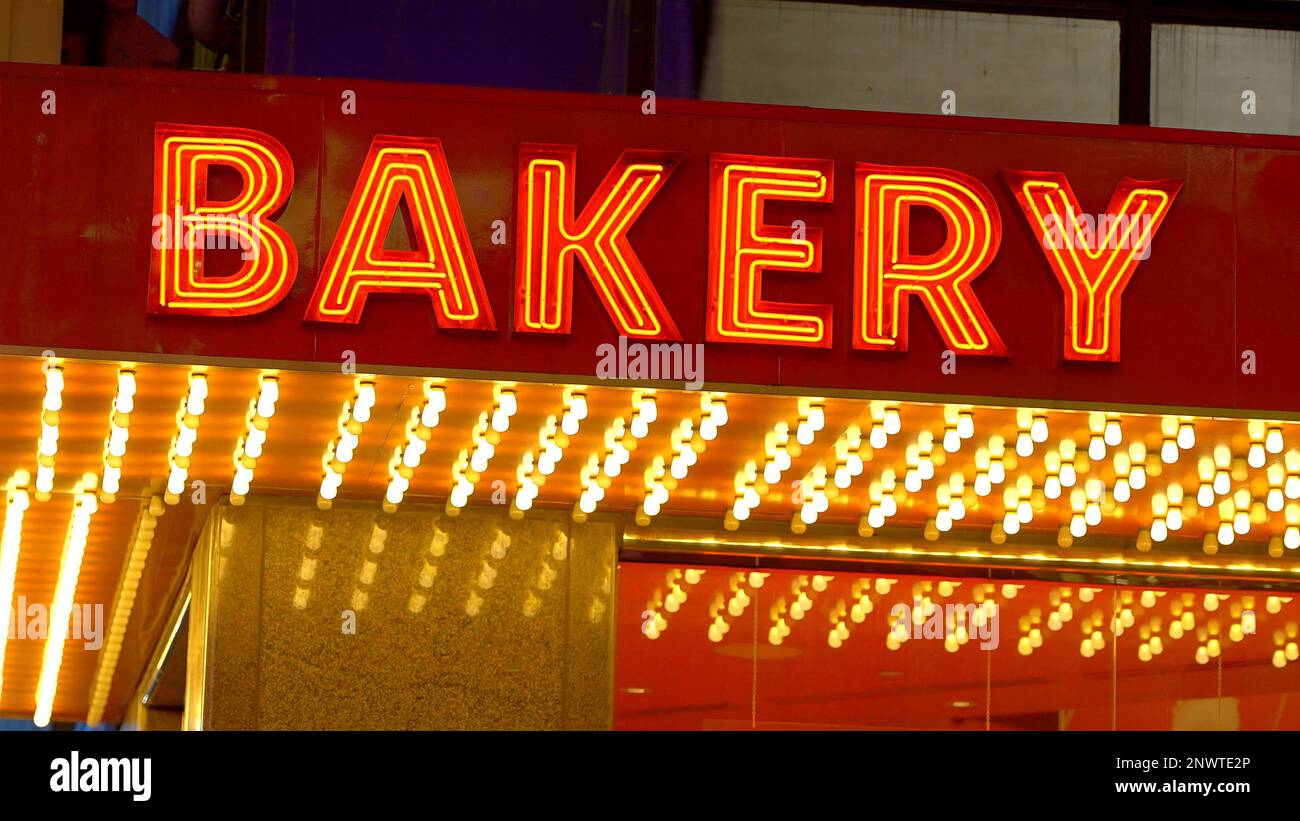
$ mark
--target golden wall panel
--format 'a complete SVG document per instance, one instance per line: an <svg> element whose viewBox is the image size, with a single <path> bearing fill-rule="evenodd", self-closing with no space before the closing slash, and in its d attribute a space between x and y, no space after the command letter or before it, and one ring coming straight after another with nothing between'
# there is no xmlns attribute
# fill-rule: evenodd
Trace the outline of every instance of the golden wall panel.
<svg viewBox="0 0 1300 821"><path fill-rule="evenodd" d="M306 501L273 499L215 508L200 545L199 560L207 563L206 665L203 727L217 729L524 729L607 728L611 725L615 527L607 522L577 523L539 511L518 522L497 511L468 511L455 518L412 503L393 516L376 512L374 505L342 505L322 512Z"/></svg>

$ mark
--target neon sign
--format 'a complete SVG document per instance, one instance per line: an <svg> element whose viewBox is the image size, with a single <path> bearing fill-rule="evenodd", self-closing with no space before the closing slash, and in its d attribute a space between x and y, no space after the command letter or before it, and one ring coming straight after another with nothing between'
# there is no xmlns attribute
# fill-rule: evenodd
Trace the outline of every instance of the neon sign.
<svg viewBox="0 0 1300 821"><path fill-rule="evenodd" d="M822 238L820 229L807 229L802 237L791 236L791 230L762 224L764 204L771 199L823 203L832 201L832 162L825 160L801 160L740 155L716 155L711 158L710 258L707 340L826 347L831 347L831 306L770 302L761 296L764 269L813 273L821 270Z"/></svg>
<svg viewBox="0 0 1300 821"><path fill-rule="evenodd" d="M439 140L379 135L373 140L305 317L307 321L354 324L359 322L368 296L375 294L424 294L431 300L439 327L494 331L495 324ZM383 247L385 237L403 202L416 245L413 250L391 250Z"/></svg>
<svg viewBox="0 0 1300 821"><path fill-rule="evenodd" d="M953 169L857 163L854 169L854 225L851 306L773 300L764 276L778 274L790 289L824 276L824 232L817 227L819 208L834 202L834 163L830 160L714 153L708 167L709 220L705 338L711 342L825 348L835 345L835 313L850 324L850 347L864 351L907 351L910 316L927 316L948 349L964 355L1005 356L1010 353L978 298L978 279L996 260L1002 240L1002 217L993 193L979 180ZM269 135L247 129L159 124L155 130L155 213L172 215L183 243L155 243L150 271L149 312L156 315L245 316L269 311L290 293L299 263L293 241L275 219L293 188L293 163L282 145ZM655 341L684 338L634 248L631 232L685 159L675 151L625 150L579 211L575 187L577 151L573 146L525 143L518 150L513 331L538 334L571 334L576 261L618 335ZM439 327L489 332L498 330L442 146L438 139L382 135L374 137L312 294L304 321L340 325L359 324L370 296L427 297ZM1066 360L1119 361L1121 299L1181 188L1180 180L1119 180L1099 228L1090 223L1063 173L1004 170L1003 175L1063 292ZM232 275L208 276L203 265L204 237L224 230L255 250ZM234 199L215 201L208 194L209 171L218 165L234 170L242 184ZM923 212L940 226L938 247L917 249L914 221ZM767 213L773 203L808 214L796 227L776 224ZM399 217L405 224L413 248L389 249L384 241Z"/></svg>
<svg viewBox="0 0 1300 821"><path fill-rule="evenodd" d="M626 151L614 165L575 221L574 217L575 147L525 144L519 154L518 233L522 246L516 257L515 330L567 334L571 330L573 262L579 258L619 335L652 339L682 339L628 239L627 232L662 187L682 157L668 152Z"/></svg>
<svg viewBox="0 0 1300 821"><path fill-rule="evenodd" d="M1087 231L1084 212L1064 174L1006 171L1002 172L1029 222L1041 237L1044 253L1065 294L1065 359L1089 361L1120 361L1120 297L1139 264L1150 253L1151 241L1181 187L1181 180L1141 182L1126 178L1117 185L1105 213L1105 224Z"/></svg>
<svg viewBox="0 0 1300 821"><path fill-rule="evenodd" d="M184 314L218 316L243 316L267 311L288 295L297 271L297 250L286 232L268 219L287 202L294 181L292 161L283 146L267 134L245 129L159 124L155 130L154 214L171 222L172 232L184 241L155 242L150 275L149 312L155 314ZM240 269L231 276L209 277L203 273L204 245L194 239L208 232L232 234L259 251L245 259ZM242 180L241 193L231 201L213 201L208 195L208 171L217 164L236 170Z"/></svg>
<svg viewBox="0 0 1300 821"><path fill-rule="evenodd" d="M995 257L1001 241L1001 218L989 190L969 176L948 169L896 167L858 163L855 171L859 232L855 252L855 314L853 347L870 350L906 350L908 325L907 297L915 294L934 321L946 345L957 353L1003 355L1007 352L976 296L971 281L985 270ZM915 254L909 241L912 210L924 207L939 215L944 225L944 240L938 249L928 254Z"/></svg>

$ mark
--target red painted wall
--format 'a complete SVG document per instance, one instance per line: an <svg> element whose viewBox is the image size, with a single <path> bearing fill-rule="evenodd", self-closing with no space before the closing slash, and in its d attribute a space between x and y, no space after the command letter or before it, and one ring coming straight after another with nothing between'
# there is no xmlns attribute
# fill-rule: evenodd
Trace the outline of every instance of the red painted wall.
<svg viewBox="0 0 1300 821"><path fill-rule="evenodd" d="M584 274L575 275L574 333L564 338L513 335L514 248L490 243L492 221L506 220L513 241L517 151L523 141L576 144L578 200L586 199L625 147L684 151L686 158L631 232L634 246L687 341L703 342L707 293L709 153L730 152L833 159L835 202L827 205L769 207L770 224L800 219L824 230L824 269L815 276L768 274L766 298L834 304L834 348L821 350L708 343L704 376L711 383L1022 398L1038 401L1124 403L1300 413L1300 387L1292 362L1300 297L1300 140L1151 129L1028 123L659 100L656 115L641 114L641 99L320 80L0 65L0 278L0 346L334 362L350 348L364 364L594 375L597 345L616 336ZM160 121L258 128L281 140L295 163L296 187L280 221L296 241L300 267L292 295L266 314L240 319L149 317L145 311L150 254L154 124ZM919 303L911 308L911 352L896 354L850 351L854 214L852 198L854 161L951 167L971 175L991 189L1003 216L1003 242L998 257L974 288L1010 352L1009 358L960 357L956 375L940 373L941 341ZM303 324L302 315L373 134L437 136L442 142L500 331L487 334L439 331L425 297L374 297L357 327L320 328ZM1004 168L1065 172L1087 211L1102 211L1120 177L1183 179L1183 188L1124 296L1121 363L1064 363L1062 355L1063 300L1059 288L999 171ZM1247 348L1257 353L1258 374L1242 375L1240 355ZM340 113L341 90L357 91L357 114ZM56 114L42 114L42 92L55 91Z"/></svg>

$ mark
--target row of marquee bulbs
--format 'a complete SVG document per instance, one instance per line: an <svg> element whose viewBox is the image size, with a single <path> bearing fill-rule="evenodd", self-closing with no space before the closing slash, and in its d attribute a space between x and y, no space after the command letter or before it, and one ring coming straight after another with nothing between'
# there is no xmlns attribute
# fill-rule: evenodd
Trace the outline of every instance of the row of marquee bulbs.
<svg viewBox="0 0 1300 821"><path fill-rule="evenodd" d="M882 448L902 428L897 406L871 402L871 425L866 436L853 424L836 440L834 468L819 462L800 483L802 500L792 527L799 532L828 509L827 482L844 489L863 471L862 447ZM672 435L672 459L655 460L646 471L646 493L637 515L642 522L658 514L675 482L681 480L727 417L723 395L704 393L699 423L684 418ZM593 456L581 471L582 492L574 507L575 518L590 514L657 414L653 391L636 391L631 415L607 429L605 454ZM587 411L584 393L566 387L562 415L543 426L538 449L520 464L518 489L511 513L522 515L530 506ZM432 380L425 382L425 398L406 425L406 440L390 462L385 508L392 510L400 503L446 400L443 387ZM373 380L359 379L354 397L343 406L337 437L325 453L319 503L325 508L335 497L376 398ZM449 511L463 507L474 487L468 474L482 473L517 407L512 387L502 382L494 387L494 408L477 424L472 447L455 472ZM236 446L231 501L239 505L247 493L278 397L277 377L264 373L247 415L247 430ZM194 370L177 416L177 433L171 446L165 501L174 505L185 488L189 463L207 393L207 373ZM111 501L118 489L135 391L134 371L120 369L100 485L100 501ZM35 498L47 499L52 488L64 378L62 367L49 364L46 373ZM1300 505L1286 505L1284 499L1300 499L1300 452L1292 451L1283 464L1270 465L1266 510L1287 513L1287 527L1279 541L1288 548L1300 547ZM1232 452L1222 444L1198 463L1197 503L1207 508L1231 490ZM1100 522L1105 484L1093 478L1071 492L1072 517L1060 538L1078 538ZM1146 484L1146 448L1138 441L1114 455L1117 478L1109 494L1120 503ZM1220 501L1221 525L1205 545L1226 545L1249 530L1252 514L1249 492L1243 489ZM907 449L902 488L916 494L934 475L934 435L924 430ZM1076 482L1072 439L1044 455L1048 475L1042 490L1046 498L1057 498ZM976 454L975 494L984 497L1005 480L1002 437L994 436ZM964 478L957 473L936 489L937 511L929 529L943 533L964 516ZM1141 540L1162 541L1182 524L1180 487L1153 495L1153 524ZM780 421L766 437L762 477L768 485L776 484L791 462L790 428ZM1281 427L1261 420L1249 420L1248 465L1259 467L1284 448ZM879 527L896 512L894 473L887 469L868 491L872 502L861 524L865 532ZM759 503L757 462L746 463L736 477L736 498L724 521L733 530ZM995 528L994 542L1016 532L1032 519L1031 494L1020 482L1004 491L1007 513ZM1119 419L1112 415L1090 414L1089 458L1097 461L1123 442ZM1023 408L1017 411L1016 453L1024 458L1049 437L1045 413ZM1170 465L1196 441L1191 420L1163 416L1161 461ZM975 434L971 409L947 405L942 449L954 453ZM825 421L820 399L800 399L794 441L810 445Z"/></svg>
<svg viewBox="0 0 1300 821"><path fill-rule="evenodd" d="M328 509L336 497L348 465L353 457L365 424L369 421L376 402L375 382L367 379L358 379L353 397L344 403L337 425L337 436L328 444L322 460L323 472L317 503L321 509Z"/></svg>
<svg viewBox="0 0 1300 821"><path fill-rule="evenodd" d="M671 435L672 457L656 459L646 471L646 493L637 515L643 521L658 514L676 480L681 480L726 419L724 398L705 393L698 432L689 418L683 420ZM635 392L631 417L617 419L607 432L605 454L592 456L581 472L582 491L573 511L576 518L593 512L608 486L657 415L653 392ZM560 417L548 417L539 435L539 449L526 455L517 472L518 488L510 512L517 517L529 509L587 413L585 394L567 387ZM467 503L477 474L485 470L517 407L512 389L499 383L494 389L494 407L476 424L472 445L457 461L448 511L457 511ZM385 506L390 511L400 504L446 401L443 386L428 382L424 404L413 410L406 427L406 441L390 461ZM374 402L373 382L360 381L356 396L345 406L339 422L339 436L326 455L320 498L323 507L333 499ZM1074 513L1067 531L1075 539L1100 522L1105 485L1095 478L1070 494ZM1110 493L1121 502L1146 483L1144 445L1136 443L1115 455L1117 480ZM854 424L837 440L834 484L843 489L862 471L862 431ZM826 486L828 467L819 463L802 482L804 500L794 528L812 523L829 507ZM1049 474L1043 490L1047 498L1057 498L1076 482L1071 440L1045 455ZM791 462L789 426L780 421L766 437L763 479L770 485L778 481ZM929 456L934 436L924 431L908 450L903 487L914 494L935 473ZM1001 462L1001 437L991 437L990 446L977 452L976 495L986 495L1006 478ZM961 476L955 475L937 490L939 506L933 525L941 533L964 516ZM736 500L725 521L733 530L758 503L756 463L747 463L738 475ZM1196 442L1191 422L1167 416L1161 423L1166 436L1160 459L1169 464ZM1025 457L1048 436L1046 416L1023 408L1018 413L1017 454ZM1198 500L1210 490L1221 493L1229 480L1230 451L1222 445L1199 465L1204 480ZM1032 518L1029 494L1020 484L1005 491L1008 512L996 537L1015 533ZM1123 441L1118 418L1091 414L1090 458L1105 458L1105 449ZM871 488L872 505L864 519L865 528L879 527L895 512L893 476L886 471L879 488ZM872 402L873 421L867 441L880 448L902 427L897 407ZM974 433L972 412L948 406L943 450L954 453ZM808 445L824 425L824 411L818 399L800 399L795 441ZM1251 464L1262 464L1257 454L1279 452L1282 445L1280 428L1252 419ZM1231 543L1230 531L1242 532L1244 511L1236 509L1219 532L1219 543ZM1158 542L1181 522L1177 514L1159 517L1150 534ZM1287 489L1300 493L1300 476L1287 472ZM1300 543L1300 528L1288 528L1285 541ZM1280 491L1270 494L1269 508L1277 511ZM1156 496L1157 514L1164 513L1164 496Z"/></svg>
<svg viewBox="0 0 1300 821"><path fill-rule="evenodd" d="M645 493L638 515L647 519L657 514L676 482L684 478L706 445L729 420L724 394L708 392L701 395L699 417L682 419L671 435L672 457L655 456L645 473ZM615 420L605 432L602 452L592 454L580 470L581 491L572 513L578 521L592 513L658 415L656 397L653 390L633 391L630 414ZM585 390L572 386L563 388L560 412L546 417L538 434L537 446L525 454L516 470L516 490L509 509L516 519L531 509L548 477L554 472L571 440L590 413ZM493 406L478 417L471 431L471 443L453 460L451 489L445 511L452 516L467 505L480 475L487 470L502 435L507 432L519 406L514 384L497 382L493 388ZM403 500L446 405L445 387L437 379L424 382L422 403L413 409L405 425L403 442L395 450L388 464L389 480L384 499L385 510L392 513ZM375 402L374 382L359 378L354 396L342 405L335 439L329 444L322 459L323 473L317 505L326 510L335 499Z"/></svg>
<svg viewBox="0 0 1300 821"><path fill-rule="evenodd" d="M177 431L170 444L165 498L166 504L176 504L186 487L189 467L208 393L208 377L205 371L197 368L188 374L186 395L181 399L176 416ZM100 502L111 503L119 491L123 465L130 436L130 419L134 409L137 387L135 371L127 366L118 369L115 394L109 413L109 431L103 447L101 476L97 486ZM256 462L261 454L278 398L278 378L269 372L259 375L258 393L250 402L246 417L247 429L236 444L231 498L234 504L240 504L248 492ZM35 498L39 501L48 500L52 494L55 459L57 455L64 372L60 365L46 364L45 369L46 389L42 404L41 431L38 444Z"/></svg>
<svg viewBox="0 0 1300 821"><path fill-rule="evenodd" d="M579 474L580 488L579 499L575 502L573 514L575 519L582 520L595 511L599 503L604 499L606 490L628 462L639 441L648 435L649 426L658 419L657 400L653 391L638 391L633 392L631 410L627 416L617 418L604 432L602 451L591 455L581 469Z"/></svg>
<svg viewBox="0 0 1300 821"><path fill-rule="evenodd" d="M643 498L635 515L638 524L645 525L660 512L679 482L686 478L690 469L729 419L725 398L721 394L705 393L701 395L698 421L692 416L683 417L670 435L671 458L666 458L663 454L654 456L644 473L645 488Z"/></svg>
<svg viewBox="0 0 1300 821"><path fill-rule="evenodd" d="M1231 449L1221 444L1197 463L1201 481L1196 498L1201 507L1213 507L1217 496L1231 496L1218 502L1221 522L1217 530L1204 538L1207 553L1249 532L1250 523L1262 524L1261 511L1286 512L1286 528L1269 550L1276 557L1284 547L1300 547L1300 505L1284 504L1284 499L1300 499L1300 451L1288 452L1283 461L1268 466L1269 491L1265 505L1253 505L1248 489L1231 492L1234 462ZM1116 480L1110 488L1095 476L1076 488L1075 442L1066 438L1043 456L1048 475L1040 491L1046 499L1057 499L1070 487L1071 519L1059 534L1064 546L1100 523L1108 491L1115 502L1125 502L1147 484L1147 449L1140 441L1113 453ZM862 431L857 424L849 426L834 444L835 464L817 463L799 483L792 529L799 534L829 508L828 479L842 490L863 472ZM1033 480L1023 475L1002 493L1007 513L994 526L993 541L999 543L1033 520ZM936 513L926 527L926 537L932 540L965 516L965 478L959 471L936 488ZM995 435L975 453L976 471L973 489L976 496L985 497L1006 480L1003 437ZM907 449L902 488L914 495L934 476L934 434L923 430ZM866 537L896 512L896 473L886 468L869 489L871 503L859 527ZM1154 525L1139 536L1145 550L1181 526L1182 516L1168 504L1181 502L1181 487L1173 484L1168 491L1153 494ZM737 474L735 502L724 518L726 528L734 530L760 501L757 462L745 464ZM1248 421L1250 444L1244 465L1263 468L1268 454L1281 454L1284 445L1280 426L1257 420ZM1094 461L1105 459L1109 448L1118 448L1123 442L1119 418L1095 412L1089 416L1090 436L1088 455ZM1162 417L1161 463L1176 464L1181 452L1195 445L1194 425L1188 419ZM1027 458L1049 435L1045 414L1027 409L1017 411L1016 455ZM768 436L762 477L770 487L789 464L787 427L780 422ZM945 408L944 451L954 453L975 433L971 411L950 405ZM898 431L897 410L872 402L872 447L882 447L891 433L888 423L892 410L893 432Z"/></svg>
<svg viewBox="0 0 1300 821"><path fill-rule="evenodd" d="M518 410L517 397L513 385L506 383L496 383L493 388L493 404L490 410L481 413L471 432L471 443L469 447L460 451L452 466L452 485L445 506L446 514L456 516L467 504L482 473L486 471L496 452L496 446L505 432L509 430L511 420Z"/></svg>
<svg viewBox="0 0 1300 821"><path fill-rule="evenodd" d="M765 435L763 461L760 471L758 460L748 460L736 476L734 501L724 517L724 526L729 530L735 530L761 502L763 497L758 488L759 475L767 486L775 486L804 447L812 444L825 425L824 405L820 399L800 398L796 405L797 416L792 445L789 422L781 420ZM846 488L853 477L862 473L864 461L858 452L864 440L857 425L850 427L842 436L836 447L837 460L841 455L845 461L836 470L836 481ZM819 463L801 483L803 506L799 517L815 520L817 513L826 511L830 501L825 492L826 467ZM901 420L896 409L872 403L873 423L867 438L873 447L884 447L889 436L901 430Z"/></svg>
<svg viewBox="0 0 1300 821"><path fill-rule="evenodd" d="M76 495L62 554L37 692L34 722L39 726L47 725L51 717L70 617L92 519L100 504L116 501L130 437L130 425L137 389L135 370L126 366L119 368L102 453L100 478L89 475L77 483ZM113 651L102 655L92 699L91 714L102 714L121 642L134 601L135 589L153 533L152 524L167 506L177 504L186 487L189 467L208 393L207 373L197 368L188 374L187 389L176 414L177 431L170 444L165 495L152 501L142 513L126 572L118 590L107 648ZM259 376L259 389L247 412L248 430L236 445L231 501L240 505L252 479L252 470L262 448L278 396L278 379L266 372ZM34 492L37 501L48 501L52 495L65 376L63 366L47 361L44 366L45 380ZM29 504L25 475L14 477L7 497L5 527L0 543L0 619L9 622L22 536L23 515ZM0 672L2 668L7 633L0 641Z"/></svg>
<svg viewBox="0 0 1300 821"><path fill-rule="evenodd" d="M100 503L113 503L117 497L130 436L130 422L137 390L135 370L126 366L119 368L102 452L100 477L88 475L77 482L76 495L62 554L37 692L37 705L33 721L42 726L49 722L58 685L58 674L91 521ZM188 374L187 389L177 413L177 432L169 446L165 504L176 504L185 489L189 465L207 395L207 374L200 368ZM45 389L42 403L34 485L32 495L39 503L52 498L65 379L64 366L48 359L44 364ZM26 472L21 472L9 481L4 532L0 542L0 619L9 622L21 545L24 514L30 505ZM232 499L238 505L251 479L251 465L265 440L266 422L273 413L277 394L275 377L266 373L260 377L260 389L249 410L250 430L237 447ZM115 620L129 616L131 601L115 610ZM8 634L0 638L0 668L1 672ZM118 592L133 595L133 591L124 587Z"/></svg>

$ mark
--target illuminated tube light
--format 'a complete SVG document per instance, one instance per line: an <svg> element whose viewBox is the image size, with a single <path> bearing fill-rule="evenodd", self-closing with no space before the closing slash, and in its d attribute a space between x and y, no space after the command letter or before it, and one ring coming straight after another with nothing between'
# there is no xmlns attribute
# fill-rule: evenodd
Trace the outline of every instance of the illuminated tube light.
<svg viewBox="0 0 1300 821"><path fill-rule="evenodd" d="M1241 488L1232 495L1234 508L1232 520L1233 529L1236 534L1242 536L1249 534L1251 525L1249 513L1252 507L1252 497L1249 489Z"/></svg>
<svg viewBox="0 0 1300 821"><path fill-rule="evenodd" d="M633 401L634 413L628 425L628 432L634 441L644 438L648 434L649 426L658 419L657 400L652 391L635 391L633 395ZM725 402L722 411L725 418ZM616 476L616 472L607 475Z"/></svg>
<svg viewBox="0 0 1300 821"><path fill-rule="evenodd" d="M1087 533L1090 522L1087 514L1089 507L1089 500L1086 490L1082 488L1074 488L1069 497L1071 512L1071 517L1069 525L1071 536L1076 539L1084 537Z"/></svg>
<svg viewBox="0 0 1300 821"><path fill-rule="evenodd" d="M1090 527L1100 526L1102 519L1102 506L1105 502L1106 490L1104 482L1097 478L1090 478L1084 483L1085 501L1084 513L1086 524Z"/></svg>
<svg viewBox="0 0 1300 821"><path fill-rule="evenodd" d="M16 572L21 545L24 515L31 503L26 489L15 489L7 492L3 529L0 533L0 624L11 625ZM3 676L5 652L9 633L9 629L0 629L0 693L3 693Z"/></svg>
<svg viewBox="0 0 1300 821"><path fill-rule="evenodd" d="M1113 455L1112 463L1116 479L1112 492L1113 499L1119 503L1129 502L1133 490L1141 490L1146 484L1145 460L1146 456L1145 446L1139 442L1131 445L1127 451L1121 449Z"/></svg>
<svg viewBox="0 0 1300 821"><path fill-rule="evenodd" d="M531 508L547 479L554 471L570 442L570 438L578 433L581 423L588 415L586 394L573 388L565 388L561 413L558 419L554 414L548 417L539 435L538 449L524 455L517 471L518 486L509 514L512 518L520 518Z"/></svg>
<svg viewBox="0 0 1300 821"><path fill-rule="evenodd" d="M1213 506L1215 502L1215 491L1214 482L1216 475L1214 460L1209 456L1203 456L1198 460L1197 471L1199 481L1196 499L1199 506L1207 509Z"/></svg>
<svg viewBox="0 0 1300 821"><path fill-rule="evenodd" d="M1165 540L1169 533L1181 529L1183 521L1181 505L1183 500L1183 491L1181 485L1175 484L1170 485L1165 493L1153 493L1152 498L1153 519L1150 531L1151 541L1160 542Z"/></svg>
<svg viewBox="0 0 1300 821"><path fill-rule="evenodd" d="M439 424L440 416L446 409L445 387L427 380L423 389L425 398L421 405L413 409L405 428L405 442L397 447L388 465L389 480L382 508L389 513L395 512L403 500L432 436L433 429Z"/></svg>
<svg viewBox="0 0 1300 821"><path fill-rule="evenodd" d="M68 634L76 590L92 517L98 508L94 493L80 493L75 502L64 545L60 569L50 614L49 630L44 650L42 665L37 686L36 701L33 723L40 727L48 726L51 718L66 639Z"/></svg>
<svg viewBox="0 0 1300 821"><path fill-rule="evenodd" d="M575 503L572 515L573 520L579 522L585 521L586 517L595 511L598 504L604 499L606 488L602 481L599 455L593 454L580 470L580 482L581 490L578 499Z"/></svg>
<svg viewBox="0 0 1300 821"><path fill-rule="evenodd" d="M86 722L90 727L101 723L138 590L139 584L155 534L158 519L166 509L163 498L154 495L141 509L112 608L112 618L97 665Z"/></svg>
<svg viewBox="0 0 1300 821"><path fill-rule="evenodd" d="M38 466L35 483L35 498L39 501L49 501L53 488L55 458L58 448L60 412L62 408L62 394L64 387L64 373L60 366L49 364L45 367L45 392L42 404L41 429L37 455Z"/></svg>
<svg viewBox="0 0 1300 821"><path fill-rule="evenodd" d="M231 486L230 501L233 506L242 505L249 491L257 460L261 456L279 393L278 378L271 375L261 375L257 396L251 401L246 417L246 431L237 444L234 455L234 475Z"/></svg>
<svg viewBox="0 0 1300 821"><path fill-rule="evenodd" d="M117 390L110 414L109 434L105 441L102 460L103 468L99 491L100 502L112 504L120 488L121 470L129 436L130 415L134 409L134 399L136 391L136 376L132 370L124 368L118 371Z"/></svg>
<svg viewBox="0 0 1300 821"><path fill-rule="evenodd" d="M172 441L168 457L169 470L164 498L167 505L176 505L186 487L189 467L201 417L205 409L205 403L208 393L207 374L201 371L195 371L190 374L186 397L182 399L177 414L177 433Z"/></svg>
<svg viewBox="0 0 1300 821"><path fill-rule="evenodd" d="M1075 440L1067 438L1062 440L1057 448L1060 460L1059 471L1059 481L1062 488L1071 488L1075 486L1078 475L1076 463L1077 452Z"/></svg>
<svg viewBox="0 0 1300 821"><path fill-rule="evenodd" d="M518 412L517 398L513 385L498 382L493 389L494 401L491 410L481 413L471 433L471 447L460 452L452 467L452 486L445 507L446 515L455 516L466 506L480 476L487 469L502 435L509 429L510 419Z"/></svg>
<svg viewBox="0 0 1300 821"><path fill-rule="evenodd" d="M323 475L318 493L317 506L323 510L330 508L341 486L347 466L352 460L365 424L370 419L376 400L375 386L372 380L360 378L356 381L354 397L343 404L337 425L338 435L328 446L322 459Z"/></svg>
<svg viewBox="0 0 1300 821"><path fill-rule="evenodd" d="M521 518L530 509L546 479L546 475L540 470L540 463L552 449L560 448L555 439L560 435L558 418L553 414L547 417L539 434L539 449L525 453L516 471L517 490L511 504L509 515L516 519Z"/></svg>
<svg viewBox="0 0 1300 821"><path fill-rule="evenodd" d="M1160 452L1161 461L1167 464L1173 464L1178 460L1181 449L1179 439L1180 425L1176 417L1164 416L1161 420L1161 428L1162 442Z"/></svg>
<svg viewBox="0 0 1300 821"><path fill-rule="evenodd" d="M1058 451L1049 451L1044 456L1044 466L1046 473L1043 489L1045 498L1053 500L1059 499L1062 493L1061 470L1062 464L1060 455Z"/></svg>

